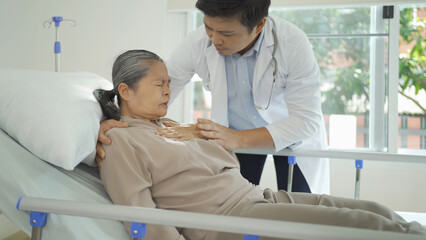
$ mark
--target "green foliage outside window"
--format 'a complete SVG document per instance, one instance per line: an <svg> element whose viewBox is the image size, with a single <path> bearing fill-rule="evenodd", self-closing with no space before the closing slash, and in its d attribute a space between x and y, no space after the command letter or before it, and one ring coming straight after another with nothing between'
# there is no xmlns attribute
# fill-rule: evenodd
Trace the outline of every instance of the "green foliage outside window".
<svg viewBox="0 0 426 240"><path fill-rule="evenodd" d="M400 14L400 34L402 43L413 44L413 46L408 53L401 53L399 60L399 77L400 81L399 86L399 93L413 102L422 110L424 115L426 115L426 103L421 103L414 98L409 96L406 92L412 87L414 87L416 96L421 90L426 91L426 62L425 49L426 47L425 30L426 19L420 19L413 14L413 12L419 9L407 9L402 10Z"/></svg>
<svg viewBox="0 0 426 240"><path fill-rule="evenodd" d="M313 49L321 68L323 85L328 85L322 92L323 100L322 107L324 113L331 114L366 113L369 109L369 90L370 76L369 61L370 43L368 38L325 38L321 39L315 38L311 39ZM370 32L370 8L348 8L342 9L338 8L326 9L271 11L271 15L282 17L298 26L308 34L326 33L331 34L354 34ZM414 44L409 53L400 55L400 69L399 76L400 82L399 93L412 101L426 114L425 105L407 94L410 87L415 87L415 94L426 90L425 70L426 62L425 50L426 44L424 35L426 19L413 19L413 8L401 9L400 30L401 39L399 44ZM332 58L338 50L344 54L347 65L339 67L339 62Z"/></svg>

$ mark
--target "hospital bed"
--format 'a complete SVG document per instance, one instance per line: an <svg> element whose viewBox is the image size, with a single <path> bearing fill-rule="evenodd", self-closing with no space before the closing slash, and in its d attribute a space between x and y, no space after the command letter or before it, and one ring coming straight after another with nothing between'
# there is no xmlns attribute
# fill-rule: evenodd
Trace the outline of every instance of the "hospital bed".
<svg viewBox="0 0 426 240"><path fill-rule="evenodd" d="M37 156L25 146L17 141L2 129L0 132L0 210L14 223L28 235L38 235L40 230L31 226L30 213L48 213L42 232L42 239L129 239L130 235L126 230L122 221L130 221L136 223L148 223L241 233L246 234L247 239L256 239L254 235L271 236L285 236L299 239L423 239L417 236L410 236L392 233L358 229L264 220L179 212L155 209L148 209L113 205L100 180L97 169L84 163L77 164L73 170L66 170L62 167L56 166ZM301 153L285 151L281 154L296 156ZM30 136L42 142L47 140L41 136ZM4 128L6 124L0 122L0 127ZM305 154L318 154L313 151Z"/></svg>

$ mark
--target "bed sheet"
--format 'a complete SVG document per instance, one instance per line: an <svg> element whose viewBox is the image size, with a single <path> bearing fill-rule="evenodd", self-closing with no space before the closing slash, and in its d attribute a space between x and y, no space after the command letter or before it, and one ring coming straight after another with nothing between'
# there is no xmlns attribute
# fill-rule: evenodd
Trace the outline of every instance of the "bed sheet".
<svg viewBox="0 0 426 240"><path fill-rule="evenodd" d="M412 221L416 221L423 225L426 229L426 213L409 212L397 211L397 213L407 221L410 222Z"/></svg>
<svg viewBox="0 0 426 240"><path fill-rule="evenodd" d="M97 169L83 164L78 165L73 171L68 171L50 164L41 160L16 142L9 136L4 131L0 130L0 210L13 222L27 234L31 235L31 227L29 223L29 213L17 210L16 207L17 200L22 196L40 197L58 199L70 200L94 203L112 204L101 182ZM49 214L46 225L43 229L43 240L57 239L131 239L125 228L122 222L118 221L51 214Z"/></svg>

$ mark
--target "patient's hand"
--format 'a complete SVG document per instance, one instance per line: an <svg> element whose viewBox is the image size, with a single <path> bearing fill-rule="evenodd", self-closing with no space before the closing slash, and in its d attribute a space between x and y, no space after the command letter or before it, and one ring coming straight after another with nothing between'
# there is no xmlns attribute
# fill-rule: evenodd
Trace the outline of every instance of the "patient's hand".
<svg viewBox="0 0 426 240"><path fill-rule="evenodd" d="M198 129L196 124L186 124L178 123L170 121L164 121L163 124L167 127L157 129L156 134L164 137L177 139L175 140L180 141L184 141L189 140L194 138L198 138L207 139L200 134L200 129Z"/></svg>
<svg viewBox="0 0 426 240"><path fill-rule="evenodd" d="M118 127L119 128L124 128L128 127L128 124L126 123L111 119L110 120L106 120L101 122L99 131L98 136L98 140L96 146L96 157L95 159L99 170L101 167L102 162L106 155L104 148L103 149L102 144L104 144L108 145L112 142L110 138L106 136L106 132L112 128Z"/></svg>

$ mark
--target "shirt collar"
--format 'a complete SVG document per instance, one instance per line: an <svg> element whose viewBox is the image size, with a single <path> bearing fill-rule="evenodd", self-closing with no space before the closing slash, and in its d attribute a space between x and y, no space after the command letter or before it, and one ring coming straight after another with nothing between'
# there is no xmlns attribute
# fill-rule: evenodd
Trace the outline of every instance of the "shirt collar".
<svg viewBox="0 0 426 240"><path fill-rule="evenodd" d="M264 29L266 28L263 28L260 34L259 38L253 47L253 49L256 53L256 57L259 54L261 45L264 38Z"/></svg>
<svg viewBox="0 0 426 240"><path fill-rule="evenodd" d="M251 49L250 49L242 56L248 57L254 55L252 54L256 54L256 58L258 56L262 42L264 38L264 27L261 32L259 37L256 42ZM236 52L235 54L239 56L238 52L237 54Z"/></svg>

